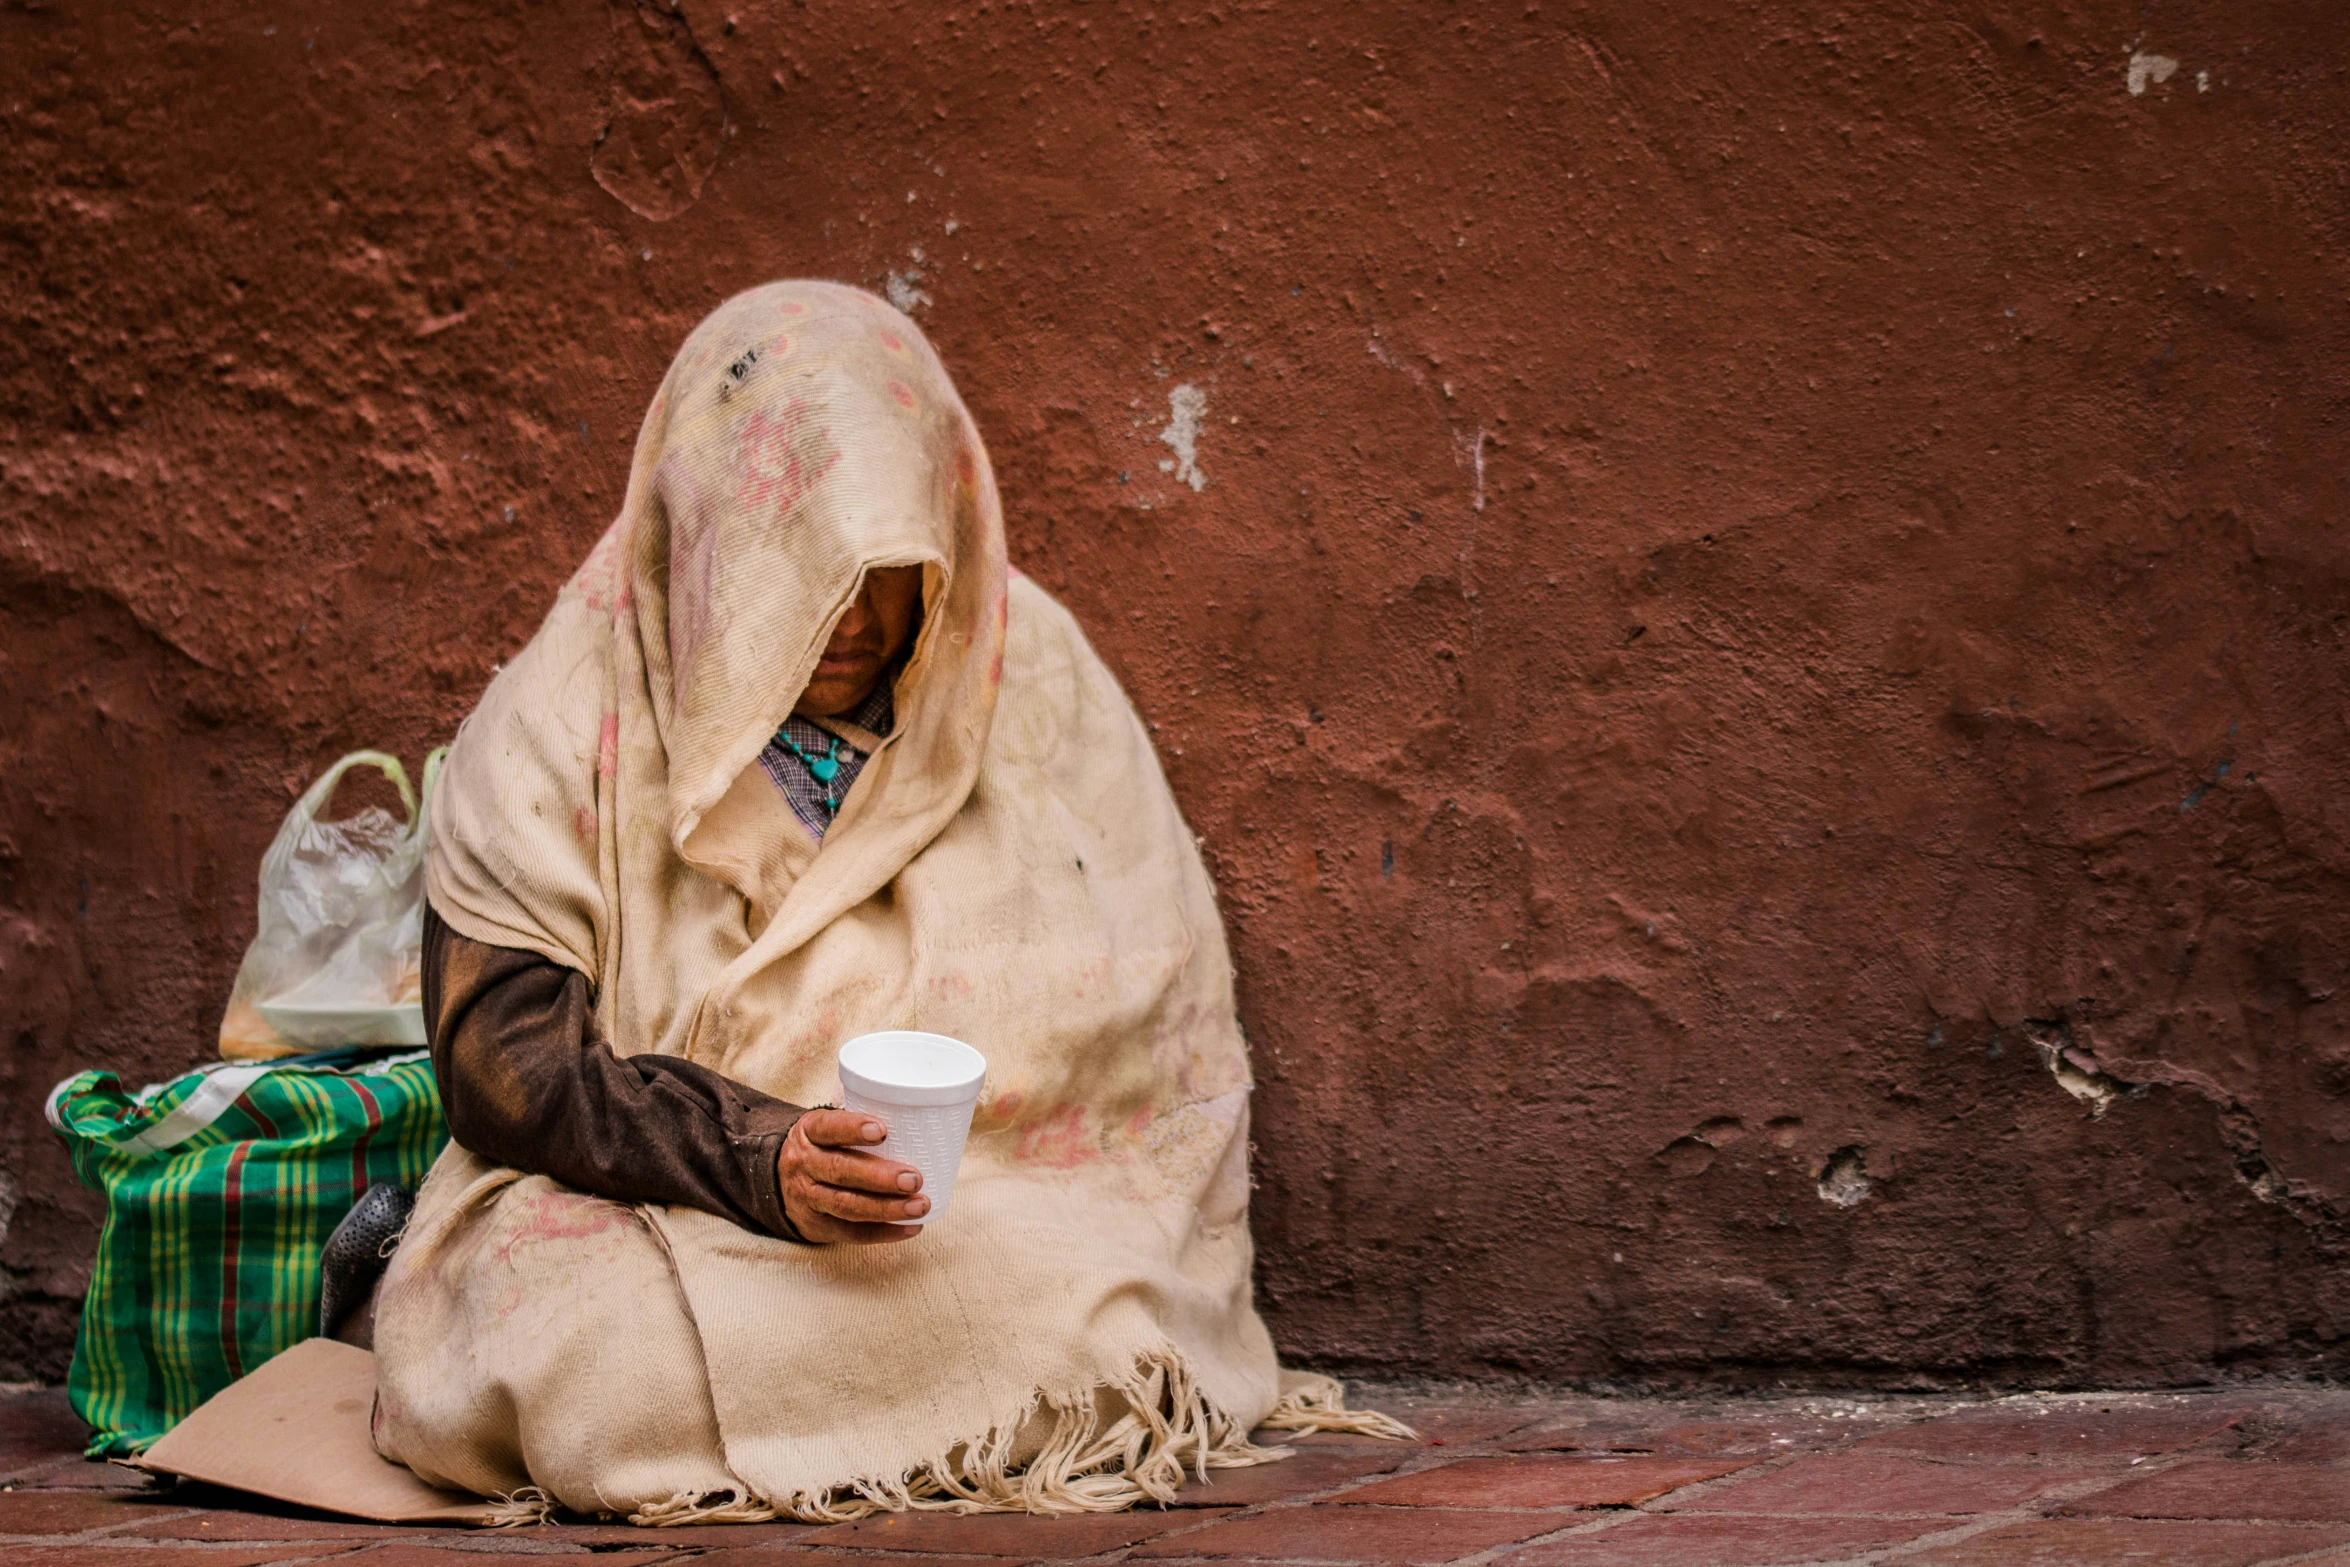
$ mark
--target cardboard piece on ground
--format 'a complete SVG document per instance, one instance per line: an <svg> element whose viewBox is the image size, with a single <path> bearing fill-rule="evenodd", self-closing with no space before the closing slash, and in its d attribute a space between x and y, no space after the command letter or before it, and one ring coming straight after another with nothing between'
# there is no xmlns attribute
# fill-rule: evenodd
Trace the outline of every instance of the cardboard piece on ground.
<svg viewBox="0 0 2350 1567"><path fill-rule="evenodd" d="M374 1449L370 1429L375 1389L375 1362L370 1352L331 1339L314 1337L284 1351L206 1402L129 1464L140 1469L200 1481L324 1511L385 1523L485 1524L495 1521L496 1505L478 1496L432 1488L405 1467L386 1460Z"/></svg>

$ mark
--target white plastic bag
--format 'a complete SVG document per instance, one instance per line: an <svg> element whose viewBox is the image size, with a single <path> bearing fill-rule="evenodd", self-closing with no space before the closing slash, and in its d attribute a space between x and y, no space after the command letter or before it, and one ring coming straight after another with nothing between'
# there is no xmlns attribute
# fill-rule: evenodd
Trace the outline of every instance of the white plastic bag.
<svg viewBox="0 0 2350 1567"><path fill-rule="evenodd" d="M257 933L240 967L220 1030L220 1054L232 1060L259 1060L345 1045L424 1045L427 1041L422 1010L420 957L426 815L445 747L426 758L421 805L398 758L368 750L343 757L308 789L290 812L260 867ZM318 820L345 774L359 764L378 768L399 791L406 820L374 805L338 822Z"/></svg>

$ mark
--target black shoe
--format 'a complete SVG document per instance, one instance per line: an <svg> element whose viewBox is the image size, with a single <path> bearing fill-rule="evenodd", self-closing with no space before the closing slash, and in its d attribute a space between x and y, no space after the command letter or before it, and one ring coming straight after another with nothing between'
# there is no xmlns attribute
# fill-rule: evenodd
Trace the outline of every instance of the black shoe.
<svg viewBox="0 0 2350 1567"><path fill-rule="evenodd" d="M318 1334L331 1337L353 1311L365 1303L399 1241L415 1205L415 1195L389 1183L380 1182L370 1187L340 1222L327 1241L321 1255L322 1290Z"/></svg>

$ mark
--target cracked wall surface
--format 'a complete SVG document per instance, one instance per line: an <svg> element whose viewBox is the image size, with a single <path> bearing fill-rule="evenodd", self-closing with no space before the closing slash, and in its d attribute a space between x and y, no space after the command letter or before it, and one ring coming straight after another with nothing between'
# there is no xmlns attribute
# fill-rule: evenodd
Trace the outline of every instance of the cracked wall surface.
<svg viewBox="0 0 2350 1567"><path fill-rule="evenodd" d="M97 1214L39 1117L47 1088L85 1064L150 1081L203 1059L253 914L255 863L297 789L343 750L443 741L616 509L638 417L677 340L727 292L794 273L891 288L932 332L991 442L1017 562L1070 603L1136 698L1219 880L1255 1054L1260 1300L1287 1355L1336 1368L1645 1382L2134 1383L2350 1368L2350 666L2350 13L2331 6L1761 1L1694 25L1654 5L1240 5L328 4L298 13L167 1L139 9L9 7L0 26L0 1378L61 1371Z"/></svg>

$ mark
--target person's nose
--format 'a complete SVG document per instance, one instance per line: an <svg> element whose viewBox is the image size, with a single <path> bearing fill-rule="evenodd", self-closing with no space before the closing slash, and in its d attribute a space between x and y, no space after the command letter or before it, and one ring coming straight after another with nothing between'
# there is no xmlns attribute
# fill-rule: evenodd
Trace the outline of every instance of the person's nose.
<svg viewBox="0 0 2350 1567"><path fill-rule="evenodd" d="M838 622L833 640L841 642L852 641L864 635L876 618L866 593L861 593Z"/></svg>

